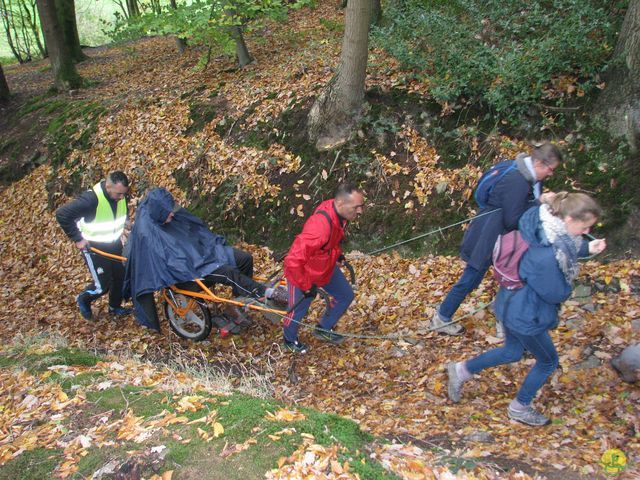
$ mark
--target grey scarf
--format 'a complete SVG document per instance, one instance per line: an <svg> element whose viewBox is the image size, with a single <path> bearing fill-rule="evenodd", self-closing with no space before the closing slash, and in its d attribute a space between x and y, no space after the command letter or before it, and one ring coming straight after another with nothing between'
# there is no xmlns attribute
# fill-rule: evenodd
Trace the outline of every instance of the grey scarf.
<svg viewBox="0 0 640 480"><path fill-rule="evenodd" d="M540 219L544 237L553 248L556 260L568 283L572 282L579 272L578 256L578 252L583 240L581 235L575 236L568 235L564 221L553 215L547 204L540 205Z"/></svg>

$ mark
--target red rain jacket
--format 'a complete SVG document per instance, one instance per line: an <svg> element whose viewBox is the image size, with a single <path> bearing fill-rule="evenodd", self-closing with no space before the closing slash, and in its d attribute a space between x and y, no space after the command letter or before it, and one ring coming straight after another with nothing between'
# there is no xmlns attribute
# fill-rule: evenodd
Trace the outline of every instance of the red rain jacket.
<svg viewBox="0 0 640 480"><path fill-rule="evenodd" d="M339 217L334 205L334 200L328 200L321 203L305 223L302 231L295 239L284 261L284 270L287 281L303 291L308 290L314 284L321 287L329 283L333 273L337 260L342 253L340 243L344 236L344 231L347 221ZM316 213L321 210L325 211L331 219L332 226L324 214Z"/></svg>

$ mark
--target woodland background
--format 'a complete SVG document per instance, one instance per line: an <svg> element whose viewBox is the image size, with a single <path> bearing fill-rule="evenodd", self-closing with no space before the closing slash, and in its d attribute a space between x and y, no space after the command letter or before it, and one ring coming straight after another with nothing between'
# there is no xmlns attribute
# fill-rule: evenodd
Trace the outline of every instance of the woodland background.
<svg viewBox="0 0 640 480"><path fill-rule="evenodd" d="M593 478L604 475L599 461L606 450L619 447L628 455L628 467L619 478L635 478L639 437L637 387L621 383L607 361L639 337L638 144L640 2L538 1L524 5L472 1L304 2L263 2L123 3L118 21L104 27L113 43L89 48L68 20L82 15L79 2L1 1L4 21L17 8L42 21L4 24L23 63L2 65L0 137L2 320L4 383L13 389L1 411L0 466L25 471L47 458L49 476L85 478L113 459L103 457L117 431L131 441L144 476L174 470L176 478L190 478L174 455L158 460L145 450L154 446L141 431L158 432L157 412L137 412L127 399L110 410L104 431L90 430L90 422L73 422L73 409L102 405L88 394L114 389L113 367L77 366L60 349L87 349L125 368L117 381L140 386L141 368L152 378L165 362L200 376L225 371L229 389L352 418L366 434L395 444L392 462L367 437L365 446L344 454L346 440L339 435L313 438L330 453L316 451L313 464L327 476L358 474L363 478L451 478L450 468L462 478L502 478L520 470L553 478ZM153 186L165 186L191 211L203 217L213 229L254 252L260 273L278 269L270 253L287 248L306 216L343 178L356 182L367 194L367 211L350 229L346 249L358 273L357 301L339 325L344 332L381 337L402 333L404 341L354 339L338 349L311 341L311 354L299 359L279 351L280 328L261 319L253 330L231 340L215 338L196 344L177 339L167 328L160 338L146 333L131 319L113 321L102 304L95 324L81 320L73 298L87 279L81 260L55 222L53 210L116 168L132 177L131 207ZM509 158L544 138L558 143L567 157L548 188L586 191L596 196L607 212L594 234L607 237L611 247L606 254L583 265L576 296L561 309L562 324L554 334L563 367L537 400L555 420L551 428L534 431L507 421L504 410L531 361L487 372L459 406L447 403L444 363L477 353L496 343L493 314L483 307L495 296L495 285L488 278L461 309L468 332L463 338L442 338L428 331L428 317L463 268L455 254L464 227L437 230L475 214L472 191L479 174L499 158ZM305 441L298 430L289 443L247 430L232 438L229 428L241 421L208 397L222 393L217 385L195 400L203 386L197 382L159 398L169 414L207 413L198 442L219 442L221 426L234 442L216 445L216 453L238 444L244 462L256 464L254 451L283 448L256 476L272 468L302 468L291 455ZM431 230L434 234L377 256L366 253ZM33 369L30 360L54 353L61 363ZM62 370L71 384L57 391L50 377ZM159 375L143 385L143 398L156 395ZM303 421L290 412L282 422ZM370 457L377 467L363 467ZM46 44L49 57L39 60Z"/></svg>

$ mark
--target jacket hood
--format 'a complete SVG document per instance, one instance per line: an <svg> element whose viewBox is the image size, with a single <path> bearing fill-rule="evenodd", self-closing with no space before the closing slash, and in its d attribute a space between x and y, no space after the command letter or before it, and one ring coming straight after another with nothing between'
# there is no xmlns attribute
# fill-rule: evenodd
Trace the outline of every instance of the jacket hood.
<svg viewBox="0 0 640 480"><path fill-rule="evenodd" d="M537 247L548 246L549 243L541 226L540 217L539 206L536 206L529 209L520 217L518 229L524 240L531 246Z"/></svg>
<svg viewBox="0 0 640 480"><path fill-rule="evenodd" d="M175 202L170 192L163 188L156 188L148 193L147 197L141 203L139 208L143 208L147 211L149 216L155 223L164 224L167 218L174 208Z"/></svg>
<svg viewBox="0 0 640 480"><path fill-rule="evenodd" d="M526 166L525 159L529 156L525 154L521 153L516 156L515 163L516 161L516 167L518 170L530 184L534 184L538 181L532 174L528 167Z"/></svg>

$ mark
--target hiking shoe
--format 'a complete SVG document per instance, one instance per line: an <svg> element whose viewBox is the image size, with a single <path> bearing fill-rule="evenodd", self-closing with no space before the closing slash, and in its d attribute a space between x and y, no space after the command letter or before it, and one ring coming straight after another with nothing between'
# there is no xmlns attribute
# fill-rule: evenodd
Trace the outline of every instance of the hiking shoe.
<svg viewBox="0 0 640 480"><path fill-rule="evenodd" d="M276 287L273 292L269 298L271 300L276 304L283 306L288 306L289 299L289 295L287 289L280 287Z"/></svg>
<svg viewBox="0 0 640 480"><path fill-rule="evenodd" d="M534 409L530 406L523 410L516 410L509 406L508 409L508 417L513 420L517 421L530 426L543 426L551 423L551 420L547 417Z"/></svg>
<svg viewBox="0 0 640 480"><path fill-rule="evenodd" d="M76 301L79 308L80 313L83 318L87 320L92 320L91 302L86 299L82 298L81 294L76 297Z"/></svg>
<svg viewBox="0 0 640 480"><path fill-rule="evenodd" d="M465 330L463 326L459 324L455 323L448 322L443 319L439 313L438 308L436 308L433 316L431 320L430 329L440 334L444 334L454 336L462 335Z"/></svg>
<svg viewBox="0 0 640 480"><path fill-rule="evenodd" d="M454 403L458 403L461 398L462 389L464 382L458 375L455 362L447 363L448 383L448 396L450 400Z"/></svg>
<svg viewBox="0 0 640 480"><path fill-rule="evenodd" d="M130 315L133 311L134 310L130 308L118 307L109 307L108 311L110 315L123 316Z"/></svg>
<svg viewBox="0 0 640 480"><path fill-rule="evenodd" d="M341 344L345 340L344 336L331 330L325 329L318 325L314 328L313 335L319 339L336 345Z"/></svg>
<svg viewBox="0 0 640 480"><path fill-rule="evenodd" d="M308 347L304 344L300 342L297 340L293 342L287 341L289 340L284 339L283 346L286 350L296 353L300 353L303 354L308 352Z"/></svg>

